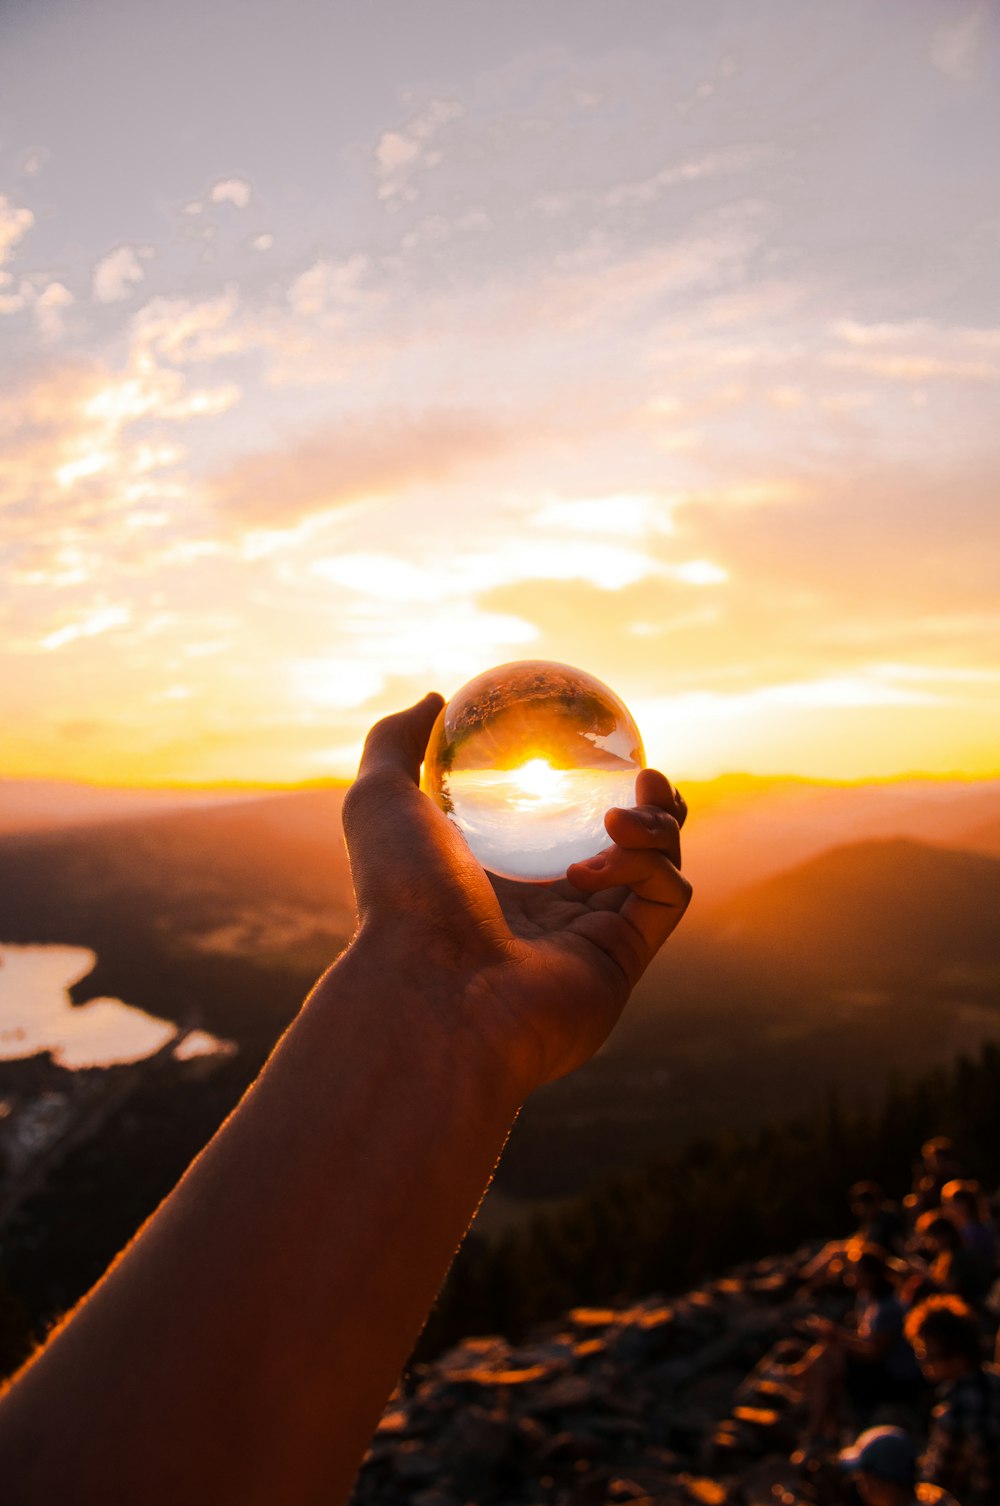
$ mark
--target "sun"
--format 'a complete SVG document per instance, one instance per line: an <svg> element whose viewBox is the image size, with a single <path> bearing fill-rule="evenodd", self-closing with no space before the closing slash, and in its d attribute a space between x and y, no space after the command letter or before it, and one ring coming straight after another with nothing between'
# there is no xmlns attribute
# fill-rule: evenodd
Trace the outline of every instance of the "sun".
<svg viewBox="0 0 1000 1506"><path fill-rule="evenodd" d="M545 759L538 757L530 760L519 768L511 771L510 778L512 783L521 793L538 801L553 801L558 799L562 793L565 780L562 772L552 768Z"/></svg>

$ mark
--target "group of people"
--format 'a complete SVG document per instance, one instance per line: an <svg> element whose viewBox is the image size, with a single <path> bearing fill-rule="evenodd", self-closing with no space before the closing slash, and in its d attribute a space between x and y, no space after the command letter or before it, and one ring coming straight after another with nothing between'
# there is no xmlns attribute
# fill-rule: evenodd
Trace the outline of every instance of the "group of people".
<svg viewBox="0 0 1000 1506"><path fill-rule="evenodd" d="M812 1312L804 1324L812 1345L797 1365L806 1408L805 1436L796 1460L805 1465L828 1456L842 1443L845 1424L852 1420L861 1436L838 1457L853 1475L865 1506L910 1506L918 1500L955 1501L960 1506L996 1506L1000 1501L1000 1370L987 1360L1000 1360L991 1295L997 1276L998 1242L989 1207L978 1184L965 1176L952 1142L940 1136L924 1144L911 1191L899 1208L872 1181L855 1184L849 1195L857 1228L852 1238L827 1245L802 1268L803 1295L837 1316Z"/></svg>

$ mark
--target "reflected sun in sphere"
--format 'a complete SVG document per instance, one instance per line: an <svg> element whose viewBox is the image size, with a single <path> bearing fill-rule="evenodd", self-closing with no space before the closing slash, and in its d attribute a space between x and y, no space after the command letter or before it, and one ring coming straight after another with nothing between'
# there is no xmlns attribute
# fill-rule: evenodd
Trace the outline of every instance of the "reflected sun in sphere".
<svg viewBox="0 0 1000 1506"><path fill-rule="evenodd" d="M510 777L511 784L521 791L526 799L525 803L558 800L565 790L565 778L562 772L553 768L545 759L538 757L531 759L518 769L512 771Z"/></svg>

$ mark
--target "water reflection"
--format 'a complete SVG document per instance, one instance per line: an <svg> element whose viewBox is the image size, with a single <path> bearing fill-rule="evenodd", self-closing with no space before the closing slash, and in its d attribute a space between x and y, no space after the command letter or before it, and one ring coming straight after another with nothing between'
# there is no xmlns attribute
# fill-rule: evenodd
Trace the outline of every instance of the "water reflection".
<svg viewBox="0 0 1000 1506"><path fill-rule="evenodd" d="M453 814L480 862L494 873L519 879L544 880L562 876L570 863L585 860L610 844L604 825L604 815L611 806L632 807L635 797L636 768L616 769L593 768L553 769L543 760L537 759L512 770L481 769L452 771L447 782Z"/></svg>
<svg viewBox="0 0 1000 1506"><path fill-rule="evenodd" d="M55 1063L71 1070L139 1061L166 1046L178 1033L176 1025L113 998L99 998L76 1007L71 1001L68 990L92 971L97 957L90 949L69 946L0 944L0 1060L19 1060L49 1050ZM198 1031L196 1042L185 1054L182 1042L177 1053L190 1056L226 1049L226 1044Z"/></svg>

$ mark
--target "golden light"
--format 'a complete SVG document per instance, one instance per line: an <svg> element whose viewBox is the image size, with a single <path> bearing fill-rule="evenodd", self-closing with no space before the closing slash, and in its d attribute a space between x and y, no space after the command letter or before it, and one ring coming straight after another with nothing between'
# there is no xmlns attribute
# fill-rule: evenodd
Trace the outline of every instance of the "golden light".
<svg viewBox="0 0 1000 1506"><path fill-rule="evenodd" d="M521 793L540 803L560 802L564 800L566 779L562 772L553 768L544 758L536 757L528 761L519 768L511 771L509 777L511 783Z"/></svg>

